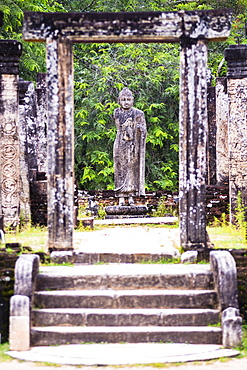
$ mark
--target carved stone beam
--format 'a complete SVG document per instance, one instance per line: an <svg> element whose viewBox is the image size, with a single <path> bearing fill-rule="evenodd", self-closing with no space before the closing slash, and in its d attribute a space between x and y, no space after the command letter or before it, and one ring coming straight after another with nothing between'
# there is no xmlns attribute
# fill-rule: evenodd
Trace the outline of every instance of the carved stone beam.
<svg viewBox="0 0 247 370"><path fill-rule="evenodd" d="M202 37L210 41L219 41L228 38L230 27L230 12L226 9L222 10L192 11L170 12L136 12L114 13L43 13L25 12L23 27L23 38L27 41L44 41L49 37L69 37L72 42L87 42L91 43L100 42L134 43L149 42L180 42L182 35L196 39Z"/></svg>

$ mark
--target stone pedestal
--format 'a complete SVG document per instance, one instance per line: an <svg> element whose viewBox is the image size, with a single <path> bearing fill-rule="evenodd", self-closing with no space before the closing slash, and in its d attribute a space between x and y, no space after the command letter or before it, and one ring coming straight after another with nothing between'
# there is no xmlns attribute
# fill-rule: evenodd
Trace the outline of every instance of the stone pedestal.
<svg viewBox="0 0 247 370"><path fill-rule="evenodd" d="M106 218L108 219L121 218L128 218L141 217L145 217L148 211L147 207L142 205L140 206L136 205L126 206L119 206L115 205L117 206L106 206L105 210L107 214Z"/></svg>

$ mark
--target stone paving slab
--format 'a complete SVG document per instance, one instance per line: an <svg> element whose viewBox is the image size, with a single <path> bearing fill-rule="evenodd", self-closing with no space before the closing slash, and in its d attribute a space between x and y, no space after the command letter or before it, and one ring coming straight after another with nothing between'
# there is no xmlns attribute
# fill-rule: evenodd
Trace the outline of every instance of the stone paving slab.
<svg viewBox="0 0 247 370"><path fill-rule="evenodd" d="M215 359L223 357L231 357L239 355L239 351L229 349L225 349L218 345L177 344L175 343L143 343L103 344L80 344L70 345L33 347L28 351L19 352L15 351L10 351L6 353L14 358L21 360L28 361L47 362L56 364L77 365L118 365L164 363L183 362Z"/></svg>
<svg viewBox="0 0 247 370"><path fill-rule="evenodd" d="M74 248L75 252L94 253L123 253L128 254L143 253L141 254L147 253L162 254L166 253L171 255L171 257L179 257L179 248L180 244L179 239L179 228L150 228L146 226L128 227L119 227L117 226L112 228L106 228L102 230L97 230L85 232L75 231L74 234Z"/></svg>

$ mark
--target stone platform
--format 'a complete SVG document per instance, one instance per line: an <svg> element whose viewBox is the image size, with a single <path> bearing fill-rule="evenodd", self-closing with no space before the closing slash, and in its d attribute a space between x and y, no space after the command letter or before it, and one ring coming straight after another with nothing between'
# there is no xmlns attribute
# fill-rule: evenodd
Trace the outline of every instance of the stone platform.
<svg viewBox="0 0 247 370"><path fill-rule="evenodd" d="M225 349L218 345L174 344L176 343L128 343L120 344L116 343L110 344L86 344L70 345L33 347L28 351L21 352L13 351L7 353L12 357L21 360L43 362L58 364L77 365L124 365L183 362L216 359L224 357L231 357L236 356L240 353L237 350Z"/></svg>

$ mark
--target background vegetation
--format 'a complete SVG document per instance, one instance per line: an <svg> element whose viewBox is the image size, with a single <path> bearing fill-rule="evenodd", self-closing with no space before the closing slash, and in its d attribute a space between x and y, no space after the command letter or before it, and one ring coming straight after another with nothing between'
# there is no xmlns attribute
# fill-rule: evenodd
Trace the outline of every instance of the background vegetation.
<svg viewBox="0 0 247 370"><path fill-rule="evenodd" d="M165 44L76 44L74 48L75 70L75 171L77 180L81 189L94 190L113 189L113 163L112 152L115 135L115 127L112 117L113 111L117 106L118 93L124 86L128 86L133 92L135 96L135 106L145 112L148 128L146 163L146 189L151 190L176 190L178 183L178 133L179 89L179 45ZM183 9L188 10L219 8L232 8L234 12L233 26L230 38L226 42L218 43L210 43L209 48L209 67L213 73L214 81L217 74L223 76L226 72L226 66L223 62L224 50L229 44L246 43L244 25L247 18L247 0L200 0L196 1L148 0L74 0L60 0L56 1L40 0L0 0L0 10L4 12L4 24L0 32L0 39L16 39L23 42L23 52L21 63L20 76L26 80L35 81L37 72L45 72L45 45L38 43L27 43L22 41L21 29L24 11L35 11L52 12L56 11L71 12L95 11L99 12L108 11L114 12L143 11L175 11Z"/></svg>

